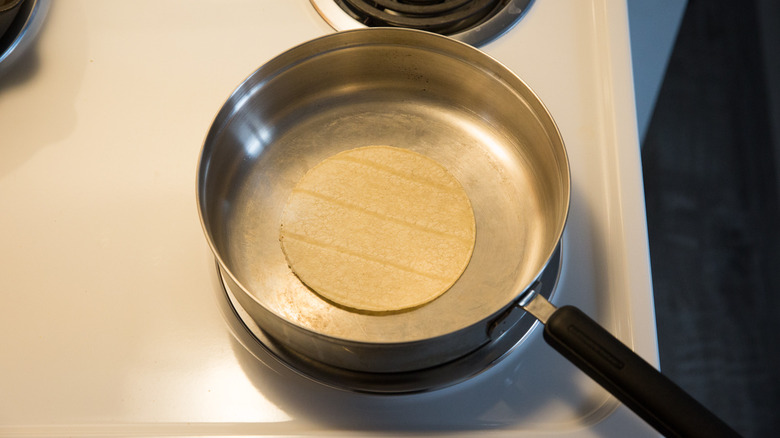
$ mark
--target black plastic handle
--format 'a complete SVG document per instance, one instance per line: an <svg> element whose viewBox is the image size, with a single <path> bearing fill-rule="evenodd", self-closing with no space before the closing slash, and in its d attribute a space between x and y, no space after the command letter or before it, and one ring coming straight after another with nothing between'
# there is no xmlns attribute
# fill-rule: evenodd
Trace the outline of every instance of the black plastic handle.
<svg viewBox="0 0 780 438"><path fill-rule="evenodd" d="M737 433L715 415L577 308L572 306L562 306L552 313L545 325L544 336L545 341L601 385L658 431L668 437L740 437Z"/></svg>

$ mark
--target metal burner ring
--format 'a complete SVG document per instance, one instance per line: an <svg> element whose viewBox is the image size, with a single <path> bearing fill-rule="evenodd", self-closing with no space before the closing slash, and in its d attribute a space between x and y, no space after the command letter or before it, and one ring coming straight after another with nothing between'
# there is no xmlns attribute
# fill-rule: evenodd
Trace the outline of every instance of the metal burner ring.
<svg viewBox="0 0 780 438"><path fill-rule="evenodd" d="M524 15L532 4L533 0L392 0L310 0L315 9L334 29L340 31L368 27L399 27L412 28L442 34L463 42L476 46L483 45L495 39L513 27Z"/></svg>

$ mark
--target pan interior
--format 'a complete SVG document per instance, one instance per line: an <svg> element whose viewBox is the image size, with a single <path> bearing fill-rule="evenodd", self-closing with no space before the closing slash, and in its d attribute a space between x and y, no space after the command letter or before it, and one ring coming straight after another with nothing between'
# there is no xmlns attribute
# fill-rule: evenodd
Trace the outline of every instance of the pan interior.
<svg viewBox="0 0 780 438"><path fill-rule="evenodd" d="M235 92L215 121L201 157L199 200L203 222L212 245L226 271L265 308L284 319L317 334L359 342L380 343L413 342L451 333L484 320L505 307L540 274L559 240L568 207L568 170L562 143L546 110L522 82L481 53L454 42L456 51L466 50L467 57L440 48L410 44L364 41L356 44L322 50L315 45L298 57L276 59L256 72ZM310 168L331 155L349 149L376 144L407 148L430 157L444 166L461 184L472 202L476 224L476 241L470 263L458 281L438 299L414 310L386 315L363 314L335 306L306 288L288 267L277 237L282 211L293 187Z"/></svg>

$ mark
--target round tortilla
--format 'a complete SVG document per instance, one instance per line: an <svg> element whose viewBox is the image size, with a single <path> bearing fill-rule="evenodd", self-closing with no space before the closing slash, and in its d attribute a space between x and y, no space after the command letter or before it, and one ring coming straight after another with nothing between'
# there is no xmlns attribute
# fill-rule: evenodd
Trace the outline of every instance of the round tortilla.
<svg viewBox="0 0 780 438"><path fill-rule="evenodd" d="M326 159L307 172L293 189L282 215L280 241L289 266L302 282L326 299L341 306L362 311L387 312L419 307L440 296L456 282L468 265L475 243L475 221L471 204L462 186L446 169L434 160L413 151L387 146L368 146L342 152Z"/></svg>

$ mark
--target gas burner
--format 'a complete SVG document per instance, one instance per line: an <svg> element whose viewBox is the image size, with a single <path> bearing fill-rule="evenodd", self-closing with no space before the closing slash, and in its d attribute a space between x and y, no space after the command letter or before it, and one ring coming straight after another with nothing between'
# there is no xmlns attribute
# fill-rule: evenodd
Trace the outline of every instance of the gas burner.
<svg viewBox="0 0 780 438"><path fill-rule="evenodd" d="M310 0L323 18L337 30L345 30L363 27L401 27L422 30L442 34L476 46L486 43L498 37L512 27L525 13L533 0Z"/></svg>

